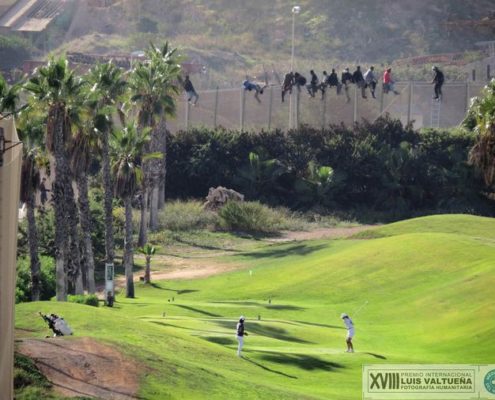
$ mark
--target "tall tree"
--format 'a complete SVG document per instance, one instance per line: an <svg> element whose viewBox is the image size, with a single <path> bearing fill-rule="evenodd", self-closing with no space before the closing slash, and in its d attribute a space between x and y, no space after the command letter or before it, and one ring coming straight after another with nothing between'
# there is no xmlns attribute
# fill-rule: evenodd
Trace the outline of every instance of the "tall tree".
<svg viewBox="0 0 495 400"><path fill-rule="evenodd" d="M113 117L117 112L120 117L121 122L123 122L122 104L125 102L125 98L127 86L122 70L111 62L104 64L98 64L89 71L87 79L90 85L90 89L89 98L94 122L94 126L101 134L101 147L100 151L102 160L102 176L104 191L105 229L105 245L106 263L114 263L114 246L113 223L112 209L113 197L113 186L111 174L109 150L109 136L114 124Z"/></svg>
<svg viewBox="0 0 495 400"><path fill-rule="evenodd" d="M468 129L473 130L479 134L475 144L471 150L469 156L469 162L477 168L481 173L487 186L492 186L495 182L495 80L492 80L483 90L480 96L473 101L468 111L464 124Z"/></svg>
<svg viewBox="0 0 495 400"><path fill-rule="evenodd" d="M142 200L141 217L138 244L143 247L147 240L146 211L148 196L150 197L150 230L156 230L158 225L158 207L160 182L165 179L166 126L166 116L175 114L175 102L173 96L179 93L177 83L181 71L179 63L180 58L175 48L170 48L167 42L162 48L155 47L152 43L146 54L149 61L137 63L130 76L131 101L139 106L138 117L139 128L151 128L152 136L148 151L153 152L160 152L164 155L161 160L148 162L144 167L145 177L142 188Z"/></svg>
<svg viewBox="0 0 495 400"><path fill-rule="evenodd" d="M148 158L155 158L161 156L156 154L143 155L145 148L151 139L148 129L138 131L135 125L129 124L121 130L115 130L110 138L110 143L112 163L112 170L115 184L114 187L115 195L123 200L125 208L125 226L123 263L125 271L126 281L126 297L133 298L134 294L133 271L133 246L132 235L133 231L132 222L132 199L143 178L142 161Z"/></svg>
<svg viewBox="0 0 495 400"><path fill-rule="evenodd" d="M79 128L73 140L70 152L71 158L71 168L76 181L78 192L78 200L82 239L81 244L81 252L83 257L83 261L81 271L83 275L83 282L89 293L94 294L96 290L94 274L95 267L94 255L91 234L91 218L88 193L88 174L90 165L92 161L92 155L96 150L96 136L90 124L89 128L84 126Z"/></svg>
<svg viewBox="0 0 495 400"><path fill-rule="evenodd" d="M71 120L68 112L72 103L80 96L84 81L76 76L69 66L65 57L50 59L46 66L40 67L24 86L32 95L30 103L47 114L47 125L46 146L53 156L55 163L55 179L52 186L52 195L55 213L55 243L56 265L57 301L67 301L68 279L73 283L76 293L83 293L82 278L80 270L77 208L74 197L71 172L69 166L68 145L71 139Z"/></svg>
<svg viewBox="0 0 495 400"><path fill-rule="evenodd" d="M28 225L28 240L30 259L31 283L31 297L32 301L39 301L41 289L38 232L35 215L35 196L40 184L40 171L43 167L47 168L49 161L44 150L44 135L46 128L45 121L31 113L22 112L18 120L18 132L23 144L23 158L21 174L21 193L20 198L22 202L26 204L26 214Z"/></svg>

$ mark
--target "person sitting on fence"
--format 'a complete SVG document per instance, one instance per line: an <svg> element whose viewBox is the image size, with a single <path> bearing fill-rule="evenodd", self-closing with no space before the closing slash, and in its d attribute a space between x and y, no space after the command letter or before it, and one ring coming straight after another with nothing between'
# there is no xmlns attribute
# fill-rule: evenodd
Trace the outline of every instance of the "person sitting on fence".
<svg viewBox="0 0 495 400"><path fill-rule="evenodd" d="M360 66L357 66L357 67L352 76L352 79L356 86L361 89L361 92L362 98L366 99L367 98L366 93L366 85Z"/></svg>
<svg viewBox="0 0 495 400"><path fill-rule="evenodd" d="M331 73L331 74L327 77L325 82L328 87L334 87L335 85L336 89L337 95L340 95L342 86L338 79L338 76L334 68Z"/></svg>
<svg viewBox="0 0 495 400"><path fill-rule="evenodd" d="M183 83L183 87L186 92L187 96L187 101L191 103L191 102L194 96L195 99L193 103L192 101L192 105L196 105L197 101L198 101L199 97L196 91L195 90L193 85L189 77L189 75L186 75Z"/></svg>
<svg viewBox="0 0 495 400"><path fill-rule="evenodd" d="M311 78L310 85L309 83L306 87L308 92L310 96L314 98L317 91L318 91L319 85L319 80L314 70L310 70Z"/></svg>
<svg viewBox="0 0 495 400"><path fill-rule="evenodd" d="M431 84L435 84L434 89L435 95L433 98L434 100L441 101L442 97L442 86L444 82L444 76L443 72L437 67L435 65L432 69L435 75L434 74L434 78Z"/></svg>
<svg viewBox="0 0 495 400"><path fill-rule="evenodd" d="M307 82L307 79L303 76L297 72L295 72L294 77L294 83L297 88L299 93L300 93L301 89L301 87L305 87Z"/></svg>
<svg viewBox="0 0 495 400"><path fill-rule="evenodd" d="M363 76L366 84L370 89L371 94L374 99L376 99L375 92L377 80L374 74L374 68L375 67L371 66L370 67Z"/></svg>
<svg viewBox="0 0 495 400"><path fill-rule="evenodd" d="M395 83L392 78L391 68L387 68L384 73L383 76L383 93L387 94L391 90L394 94L399 95L400 93L395 90Z"/></svg>
<svg viewBox="0 0 495 400"><path fill-rule="evenodd" d="M260 83L256 82L252 82L247 79L243 81L243 84L244 90L251 91L255 90L254 96L256 100L261 104L261 100L259 98L259 94L263 94L264 90L268 85L266 84L262 86L261 85Z"/></svg>
<svg viewBox="0 0 495 400"><path fill-rule="evenodd" d="M349 73L349 68L345 68L341 76L341 84L343 85L346 97L346 102L349 103L351 99L350 100L349 91L349 85L353 82L353 78L350 72Z"/></svg>
<svg viewBox="0 0 495 400"><path fill-rule="evenodd" d="M292 94L292 88L294 84L294 75L292 71L285 74L284 79L282 85L282 89L281 94L282 102L284 102L285 93L289 92L289 94Z"/></svg>

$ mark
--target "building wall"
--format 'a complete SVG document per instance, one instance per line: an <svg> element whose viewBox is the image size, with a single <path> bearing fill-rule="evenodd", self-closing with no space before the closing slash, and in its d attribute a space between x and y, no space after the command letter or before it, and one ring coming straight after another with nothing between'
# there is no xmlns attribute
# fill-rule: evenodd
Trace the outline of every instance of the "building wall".
<svg viewBox="0 0 495 400"><path fill-rule="evenodd" d="M0 168L0 295L0 399L13 399L13 363L14 341L14 306L15 302L16 262L18 217L20 186L20 173L22 157L22 146L20 145L3 153L3 164ZM6 140L18 141L15 125L13 119L2 119L0 123L0 127L4 132Z"/></svg>

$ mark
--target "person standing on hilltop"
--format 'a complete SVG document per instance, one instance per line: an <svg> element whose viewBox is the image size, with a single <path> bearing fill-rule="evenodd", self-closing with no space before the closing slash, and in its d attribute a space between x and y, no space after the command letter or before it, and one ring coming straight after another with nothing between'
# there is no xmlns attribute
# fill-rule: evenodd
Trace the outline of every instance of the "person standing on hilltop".
<svg viewBox="0 0 495 400"><path fill-rule="evenodd" d="M193 85L189 77L189 75L186 75L183 83L183 87L186 92L188 98L188 102L191 102L194 96L195 100L192 104L192 105L196 105L197 101L198 101L199 97L196 91L195 90Z"/></svg>
<svg viewBox="0 0 495 400"><path fill-rule="evenodd" d="M237 322L236 331L236 338L238 342L237 356L241 358L241 354L243 346L243 340L244 336L248 336L247 332L245 332L244 326L245 316L240 316L238 324Z"/></svg>
<svg viewBox="0 0 495 400"><path fill-rule="evenodd" d="M444 76L443 72L437 67L435 65L432 69L434 73L434 78L432 82L435 86L434 87L435 96L433 98L434 100L441 101L442 97L442 88L444 81Z"/></svg>

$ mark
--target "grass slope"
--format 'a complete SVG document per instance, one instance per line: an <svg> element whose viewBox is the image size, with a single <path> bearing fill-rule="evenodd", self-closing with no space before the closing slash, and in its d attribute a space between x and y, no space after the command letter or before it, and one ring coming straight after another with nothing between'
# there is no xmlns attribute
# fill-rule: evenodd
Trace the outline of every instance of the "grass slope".
<svg viewBox="0 0 495 400"><path fill-rule="evenodd" d="M150 367L142 377L142 397L148 399L355 399L360 397L362 363L490 363L495 355L495 328L491 278L495 272L494 219L452 215L421 218L380 227L376 239L299 242L266 247L223 259L245 265L246 269L200 280L160 282L150 287L137 286L137 299L124 299L121 295L115 309L95 308L73 304L45 303L26 303L17 306L17 328L32 329L31 335L39 336L46 329L34 313L39 310L61 313L66 317L78 336L89 336L116 343L125 351ZM341 312L353 314L366 300L369 304L353 319L356 325L355 354L345 354L345 331L339 318ZM245 342L245 360L235 357L234 327L239 314L247 315L246 330L250 333Z"/></svg>

